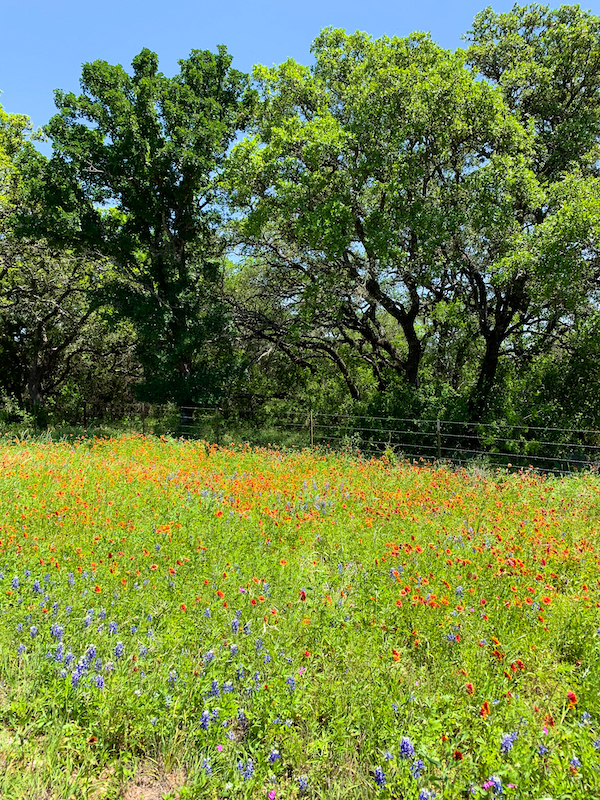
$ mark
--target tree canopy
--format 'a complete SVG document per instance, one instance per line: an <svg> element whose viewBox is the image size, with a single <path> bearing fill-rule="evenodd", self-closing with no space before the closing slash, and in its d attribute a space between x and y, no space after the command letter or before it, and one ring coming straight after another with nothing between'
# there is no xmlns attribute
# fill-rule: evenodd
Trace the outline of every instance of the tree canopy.
<svg viewBox="0 0 600 800"><path fill-rule="evenodd" d="M443 49L426 34L377 38L327 27L313 42L311 67L290 60L272 67L256 66L251 78L233 69L226 49L192 52L171 79L159 72L157 55L144 48L129 70L100 61L83 65L80 94L56 91L57 113L43 130L54 146L51 158L43 158L31 144L27 118L0 113L0 192L4 305L5 358L15 376L28 359L15 347L31 305L34 263L42 264L47 297L69 285L73 326L80 318L119 346L132 391L141 399L190 403L294 398L411 415L440 413L475 421L496 415L574 421L578 409L588 424L600 423L578 386L600 387L597 357L600 213L600 19L576 6L549 7L533 4L499 14L488 8L477 15L461 49ZM47 352L75 352L63 319L54 332L61 341ZM4 386L4 391L23 395L23 378ZM5 271L16 252L20 252L18 274ZM569 364L569 386L559 380Z"/></svg>

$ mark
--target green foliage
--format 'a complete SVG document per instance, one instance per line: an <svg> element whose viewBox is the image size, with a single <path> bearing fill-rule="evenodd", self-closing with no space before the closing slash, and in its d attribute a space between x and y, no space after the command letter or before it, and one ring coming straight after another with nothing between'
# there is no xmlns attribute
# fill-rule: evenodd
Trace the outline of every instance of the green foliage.
<svg viewBox="0 0 600 800"><path fill-rule="evenodd" d="M45 225L51 232L82 247L102 252L116 265L117 275L101 295L102 301L115 309L120 318L132 321L137 334L137 351L144 373L139 396L189 403L215 396L228 365L223 343L226 319L218 299L223 245L220 239L218 174L221 162L246 114L242 99L246 84L245 76L230 68L231 58L222 46L216 54L193 50L189 58L179 62L181 72L171 79L159 72L157 55L146 49L132 60L133 74L100 60L82 67L82 95L56 92L57 114L45 128L55 150L41 181L33 184L32 197L38 192L44 211L29 223Z"/></svg>

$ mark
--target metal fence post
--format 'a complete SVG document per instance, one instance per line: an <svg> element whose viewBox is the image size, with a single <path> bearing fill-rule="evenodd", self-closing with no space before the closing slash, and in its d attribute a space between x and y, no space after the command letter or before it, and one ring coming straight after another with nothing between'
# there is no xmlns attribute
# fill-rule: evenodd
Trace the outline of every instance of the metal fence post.
<svg viewBox="0 0 600 800"><path fill-rule="evenodd" d="M218 406L215 409L215 432L216 444L220 446L220 417L219 412L220 410Z"/></svg>
<svg viewBox="0 0 600 800"><path fill-rule="evenodd" d="M313 448L314 446L314 422L312 408L309 413L310 438L310 447Z"/></svg>
<svg viewBox="0 0 600 800"><path fill-rule="evenodd" d="M83 424L84 428L87 428L87 401L83 399Z"/></svg>
<svg viewBox="0 0 600 800"><path fill-rule="evenodd" d="M437 432L437 455L438 461L441 461L441 422L438 417L436 426Z"/></svg>
<svg viewBox="0 0 600 800"><path fill-rule="evenodd" d="M142 408L141 407L142 428L142 432L145 437L146 433L146 406L145 402L141 404Z"/></svg>

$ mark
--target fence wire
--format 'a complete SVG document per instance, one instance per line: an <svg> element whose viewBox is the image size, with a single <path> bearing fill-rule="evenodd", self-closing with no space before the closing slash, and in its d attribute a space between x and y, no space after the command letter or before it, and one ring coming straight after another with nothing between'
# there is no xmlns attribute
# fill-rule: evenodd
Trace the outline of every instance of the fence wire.
<svg viewBox="0 0 600 800"><path fill-rule="evenodd" d="M256 445L302 448L311 447L363 453L366 457L387 455L390 459L444 463L460 466L479 464L510 469L534 469L539 472L563 474L584 469L598 469L600 465L600 431L596 430L535 426L511 425L503 421L482 423L437 419L421 419L317 413L299 408L266 414L261 418L245 418L217 407L209 407L138 404L123 412L121 419L135 430L223 444L246 442Z"/></svg>

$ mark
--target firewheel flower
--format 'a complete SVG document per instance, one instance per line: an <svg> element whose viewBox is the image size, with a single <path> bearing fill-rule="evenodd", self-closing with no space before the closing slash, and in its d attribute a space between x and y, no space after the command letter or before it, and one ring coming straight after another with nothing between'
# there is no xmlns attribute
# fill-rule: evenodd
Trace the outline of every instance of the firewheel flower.
<svg viewBox="0 0 600 800"><path fill-rule="evenodd" d="M578 701L577 697L575 693L571 691L568 691L566 695L570 705L572 706L576 705Z"/></svg>

